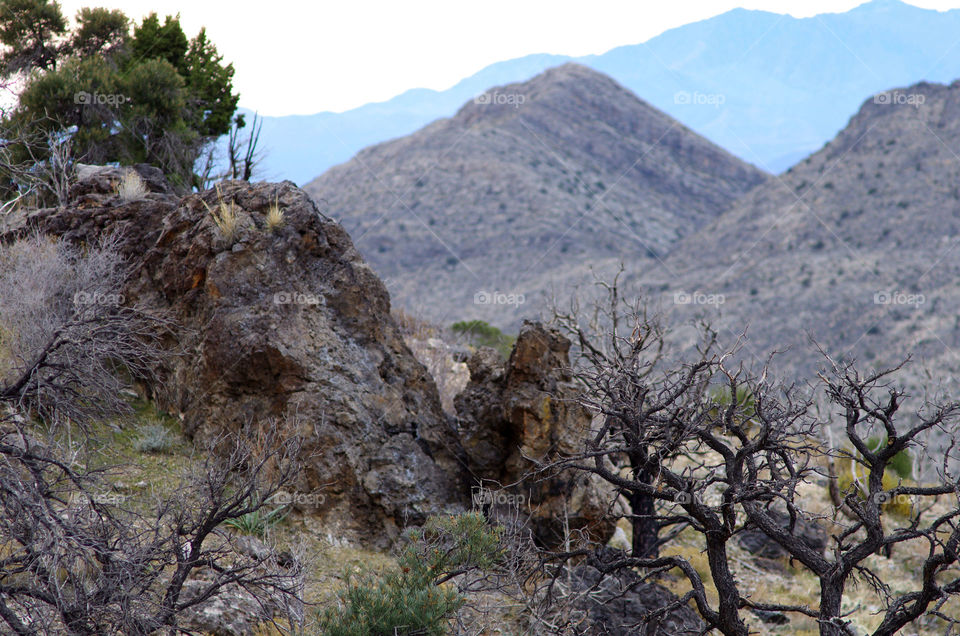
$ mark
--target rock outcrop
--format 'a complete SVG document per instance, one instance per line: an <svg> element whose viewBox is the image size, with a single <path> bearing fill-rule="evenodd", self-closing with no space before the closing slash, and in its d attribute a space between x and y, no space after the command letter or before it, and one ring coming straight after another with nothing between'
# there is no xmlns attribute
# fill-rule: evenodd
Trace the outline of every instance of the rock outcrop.
<svg viewBox="0 0 960 636"><path fill-rule="evenodd" d="M62 210L44 209L8 217L0 229L0 241L35 229L76 242L92 242L105 233L120 231L121 248L135 270L125 295L128 301L167 313L175 324L171 345L183 352L159 372L159 381L149 388L162 408L178 415L188 436L207 439L225 431L255 433L264 422L281 421L285 433L302 435L305 470L298 489L315 494L313 511L346 535L371 543L385 543L404 522L419 522L431 513L462 508L469 498L455 429L442 410L433 379L407 348L391 316L388 291L355 249L341 225L322 215L307 196L293 184L226 182L217 188L178 199L148 167L137 167L150 192L138 199L124 202L114 193L120 169L88 169L74 192L74 204ZM221 202L236 216L236 231L226 231L213 220ZM283 224L269 228L264 217L273 204L284 210Z"/></svg>
<svg viewBox="0 0 960 636"><path fill-rule="evenodd" d="M568 352L571 344L563 335L538 323L526 322L522 328L509 360L505 364L494 349L481 348L467 361L472 380L455 401L459 419L459 433L475 485L474 502L488 507L495 514L511 515L511 509L519 506L521 515L528 514L535 538L547 545L557 545L564 540L565 521L570 531L582 531L595 540L606 541L615 530L610 506L616 496L598 479L585 473L571 470L531 473L538 465L581 450L577 443L591 427L592 415L576 401L576 391L570 381Z"/></svg>
<svg viewBox="0 0 960 636"><path fill-rule="evenodd" d="M234 584L223 587L218 594L187 609L183 617L184 626L191 630L213 636L251 636L270 632L266 627L276 619L279 623L303 624L304 608L302 600L289 597L278 592L253 594L250 590ZM236 551L253 557L263 564L264 575L288 575L287 569L293 564L293 557L287 552L282 552L272 559L268 559L271 548L261 540L249 535L244 535L237 538L232 547ZM204 567L194 572L184 584L181 600L188 602L204 592L218 576L212 569Z"/></svg>
<svg viewBox="0 0 960 636"><path fill-rule="evenodd" d="M781 559L789 556L788 552L778 543L757 527L753 526L738 534L738 543L749 552L757 557L759 561ZM816 521L802 518L797 518L791 532L794 536L798 538L811 549L822 555L828 546L828 538L826 530ZM779 525L786 529L790 528L790 517L784 512L773 510L774 517Z"/></svg>
<svg viewBox="0 0 960 636"><path fill-rule="evenodd" d="M647 636L673 636L702 634L705 628L703 622L694 610L686 604L680 604L657 618L645 621L652 613L677 603L678 597L660 584L645 582L633 570L623 569L611 574L604 574L599 567L619 556L617 551L605 548L572 571L573 591L581 596L579 606L586 614L586 619L573 632L583 636L631 636L635 634L643 634Z"/></svg>

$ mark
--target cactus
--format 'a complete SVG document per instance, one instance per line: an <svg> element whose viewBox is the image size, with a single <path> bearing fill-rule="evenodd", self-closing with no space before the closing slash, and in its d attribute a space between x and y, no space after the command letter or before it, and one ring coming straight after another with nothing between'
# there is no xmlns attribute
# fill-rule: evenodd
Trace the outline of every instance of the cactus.
<svg viewBox="0 0 960 636"><path fill-rule="evenodd" d="M852 456L848 454L837 461L837 483L842 494L855 491L861 500L867 500L866 486L868 475L866 467L858 461L854 461ZM903 496L887 499L887 493L898 486L902 479L906 479L895 470L885 471L882 480L883 493L879 495L884 498L880 503L881 510L886 513L905 518L910 518L913 514L913 507L909 497ZM892 460L887 466L893 469Z"/></svg>

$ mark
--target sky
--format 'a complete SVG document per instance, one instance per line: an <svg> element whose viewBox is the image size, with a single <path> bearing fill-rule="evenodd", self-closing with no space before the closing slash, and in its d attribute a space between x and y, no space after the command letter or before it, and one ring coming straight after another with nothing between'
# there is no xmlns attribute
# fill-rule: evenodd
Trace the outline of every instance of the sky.
<svg viewBox="0 0 960 636"><path fill-rule="evenodd" d="M246 1L226 0L60 0L64 15L72 17L82 5L118 8L137 21L151 12L181 15L181 23L190 38L203 26L220 52L236 69L234 85L240 94L240 105L273 116L347 110L369 102L383 101L412 88L446 89L492 63L536 53L575 55L601 54L615 47L646 41L666 30L741 7L807 17L820 13L845 12L864 0L575 0L485 0L479 3L462 0L349 0L310 2L291 0ZM913 0L908 4L936 10L960 8L960 0Z"/></svg>

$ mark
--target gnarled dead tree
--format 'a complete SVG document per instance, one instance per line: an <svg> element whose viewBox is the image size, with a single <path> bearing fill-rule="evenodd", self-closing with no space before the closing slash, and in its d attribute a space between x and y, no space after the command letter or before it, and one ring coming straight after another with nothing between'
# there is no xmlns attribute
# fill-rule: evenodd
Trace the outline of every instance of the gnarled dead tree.
<svg viewBox="0 0 960 636"><path fill-rule="evenodd" d="M582 366L576 371L584 387L582 401L602 417L602 426L592 438L583 440L582 452L555 463L548 469L573 468L596 474L616 488L630 504L634 538L631 552L600 564L608 574L627 568L643 568L649 578L676 567L687 577L691 590L673 606L693 601L707 625L729 636L748 634L741 610L799 613L816 619L823 635L854 635L841 606L849 583L860 580L872 586L885 610L875 636L891 635L925 614L937 615L946 601L960 592L958 552L960 545L960 479L950 473L952 446L943 462L938 484L903 484L884 490L883 474L894 457L906 449L922 455L924 434L935 429L956 435L958 404L928 405L907 425L897 416L904 394L887 386L896 368L863 376L852 366L831 365L818 384L843 417L846 450L837 451L821 441L821 430L830 423L817 420L809 396L769 381L766 366L756 374L732 362L737 349L714 353L706 346L690 360L668 363L660 353L663 329L621 299L616 284L607 287L606 311L619 312L606 320L606 345L581 326L573 313L558 317L582 349ZM727 548L731 539L748 530L763 532L820 579L820 604L793 605L746 595L732 572ZM826 488L830 479L829 465L839 454L860 464L866 479L842 494L850 522L833 532L826 555L806 539L800 528L826 515L812 510L803 492L810 487ZM927 553L912 591L894 590L869 566L868 559L885 548L910 541L924 545ZM658 557L654 547L665 540L656 533L665 528L690 528L701 535L718 601L711 604L703 580L692 564L680 556ZM899 523L887 510L889 501L911 497L914 516ZM888 443L873 449L867 440L881 434ZM584 550L559 555L562 560L585 555ZM669 610L668 606L646 618L651 621Z"/></svg>

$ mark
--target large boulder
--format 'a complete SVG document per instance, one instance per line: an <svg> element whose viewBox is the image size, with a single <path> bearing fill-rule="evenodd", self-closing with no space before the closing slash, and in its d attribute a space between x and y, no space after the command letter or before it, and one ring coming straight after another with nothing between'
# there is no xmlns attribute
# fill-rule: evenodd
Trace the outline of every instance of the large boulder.
<svg viewBox="0 0 960 636"><path fill-rule="evenodd" d="M430 514L463 509L469 494L455 428L443 413L433 379L407 348L390 314L389 294L339 224L319 212L310 198L292 183L223 182L219 188L179 198L149 172L140 170L150 192L137 200L124 202L114 193L119 169L89 170L75 190L77 205L19 213L6 219L0 230L1 241L35 229L77 242L92 242L104 233L120 231L122 248L135 270L125 295L128 301L168 312L176 326L170 345L183 353L158 372L159 381L148 388L163 409L178 414L189 437L210 439L226 431L254 434L266 421L281 421L286 434L303 436L305 470L297 489L314 496L298 499L348 537L385 545L404 522L418 523ZM223 232L213 217L222 202L233 209L238 222L235 237ZM265 215L273 204L285 211L282 225L268 228Z"/></svg>
<svg viewBox="0 0 960 636"><path fill-rule="evenodd" d="M790 555L782 546L760 529L751 525L738 534L738 543L746 550L757 557L761 564L765 564L769 561L786 558ZM828 546L828 538L826 530L816 521L798 517L793 525L792 534L797 537L811 549L822 555ZM786 529L791 528L790 517L786 512L778 510L770 510L777 524Z"/></svg>
<svg viewBox="0 0 960 636"><path fill-rule="evenodd" d="M474 481L474 501L496 514L508 516L518 512L528 515L535 538L544 545L556 546L567 540L566 533L572 531L595 541L606 541L614 532L616 494L596 476L571 469L542 471L541 467L583 450L582 444L591 431L593 415L577 401L577 391L571 381L569 362L570 341L557 331L533 322L525 322L509 359L505 364L494 349L480 348L468 361L471 379L465 390L455 399L460 437Z"/></svg>
<svg viewBox="0 0 960 636"><path fill-rule="evenodd" d="M704 633L705 625L695 611L687 604L679 603L678 597L660 584L643 581L639 575L627 568L604 574L603 566L623 556L618 551L604 548L583 563L575 567L571 572L572 592L577 595L579 609L585 613L585 619L574 629L574 633L583 636L666 636L695 635ZM674 606L654 619L653 614L670 606Z"/></svg>

